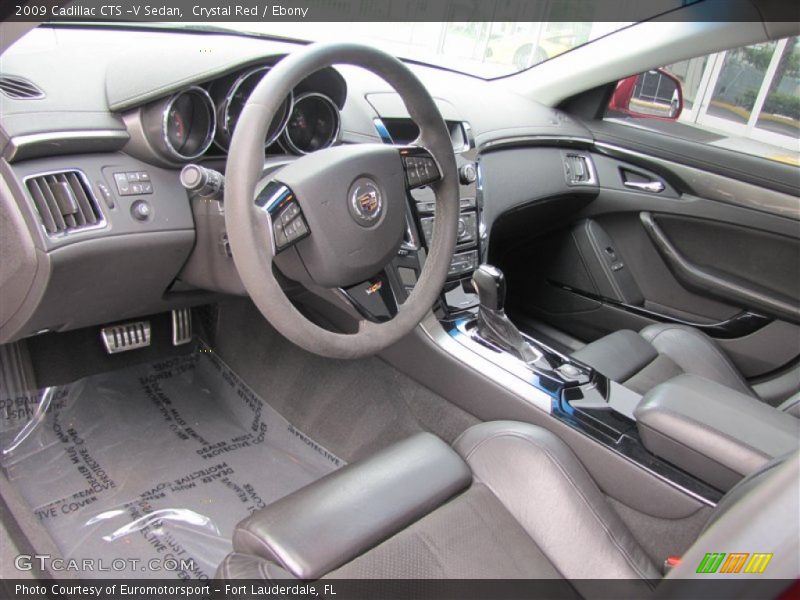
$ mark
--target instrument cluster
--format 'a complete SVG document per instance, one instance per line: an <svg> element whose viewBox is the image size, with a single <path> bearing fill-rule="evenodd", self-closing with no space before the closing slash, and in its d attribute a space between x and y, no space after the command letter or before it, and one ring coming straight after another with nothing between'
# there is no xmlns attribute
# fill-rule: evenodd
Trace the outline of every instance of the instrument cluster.
<svg viewBox="0 0 800 600"><path fill-rule="evenodd" d="M195 160L204 155L227 153L240 115L253 91L272 66L261 65L228 75L201 86L191 86L142 108L141 124L151 147L164 159L171 162L185 162ZM338 141L341 123L340 111L345 96L344 81L337 72L327 69L313 75L288 94L274 116L265 139L265 152L302 155L331 146Z"/></svg>

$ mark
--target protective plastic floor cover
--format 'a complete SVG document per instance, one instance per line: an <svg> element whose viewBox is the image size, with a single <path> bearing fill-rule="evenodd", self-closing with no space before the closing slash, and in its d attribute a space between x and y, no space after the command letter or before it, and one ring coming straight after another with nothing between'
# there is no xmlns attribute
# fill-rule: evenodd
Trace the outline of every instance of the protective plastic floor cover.
<svg viewBox="0 0 800 600"><path fill-rule="evenodd" d="M81 572L84 577L155 577L212 578L219 562L231 549L231 534L236 523L253 511L330 472L344 463L296 429L244 384L220 359L205 347L193 355L86 378L68 386L48 389L4 401L0 429L3 468L68 559L93 559L92 569Z"/></svg>

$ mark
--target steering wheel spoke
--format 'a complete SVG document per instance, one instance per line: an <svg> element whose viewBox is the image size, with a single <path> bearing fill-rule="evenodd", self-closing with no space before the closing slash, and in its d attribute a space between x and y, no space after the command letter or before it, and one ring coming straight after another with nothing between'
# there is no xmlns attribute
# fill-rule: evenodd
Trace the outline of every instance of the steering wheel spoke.
<svg viewBox="0 0 800 600"><path fill-rule="evenodd" d="M287 249L310 235L310 229L295 195L289 187L275 180L271 180L257 197L255 202L268 214L273 244L273 252L277 254Z"/></svg>
<svg viewBox="0 0 800 600"><path fill-rule="evenodd" d="M433 156L426 148L416 145L402 146L399 150L402 160L406 178L406 184L408 189L413 189L433 184L441 179L441 170L436 160Z"/></svg>
<svg viewBox="0 0 800 600"><path fill-rule="evenodd" d="M396 315L399 309L398 304L385 269L374 277L355 285L338 289L342 296L362 318L368 321L379 323L388 321Z"/></svg>

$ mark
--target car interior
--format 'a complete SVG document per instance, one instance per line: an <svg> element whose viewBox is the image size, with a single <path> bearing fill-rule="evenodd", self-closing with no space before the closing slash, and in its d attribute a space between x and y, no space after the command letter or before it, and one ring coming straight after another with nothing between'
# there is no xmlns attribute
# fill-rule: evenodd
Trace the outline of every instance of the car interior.
<svg viewBox="0 0 800 600"><path fill-rule="evenodd" d="M308 43L220 30L108 24L45 24L6 36L0 62L0 441L3 577L23 577L13 557L28 552L64 558L180 559L172 576L183 580L566 579L578 597L597 597L596 579L619 579L635 584L636 597L685 597L696 578L735 578L742 597L767 579L776 598L800 576L800 184L798 166L707 142L713 135L673 121L688 105L682 85L663 65L755 44L797 39L797 22L693 20L691 4L674 21L642 21L508 76L490 79L399 58L373 45L348 41ZM709 553L769 553L759 561L703 568ZM644 101L642 90L654 81L669 90ZM637 105L664 110L657 118L635 118ZM56 571L37 565L26 576L60 577ZM127 566L115 576L153 576ZM84 569L81 578L109 576Z"/></svg>

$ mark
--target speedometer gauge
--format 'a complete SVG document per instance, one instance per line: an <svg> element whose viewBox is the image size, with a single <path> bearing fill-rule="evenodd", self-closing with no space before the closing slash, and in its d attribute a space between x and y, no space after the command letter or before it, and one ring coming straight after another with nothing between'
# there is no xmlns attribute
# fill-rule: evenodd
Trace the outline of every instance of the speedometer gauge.
<svg viewBox="0 0 800 600"><path fill-rule="evenodd" d="M338 137L340 124L338 107L329 97L319 93L308 93L299 96L295 102L282 141L289 150L296 154L306 154L332 145Z"/></svg>
<svg viewBox="0 0 800 600"><path fill-rule="evenodd" d="M217 143L224 149L228 148L237 122L245 105L253 91L266 73L271 67L266 66L251 70L238 77L232 85L220 107L219 118L219 125L217 135ZM291 92L284 100L270 125L265 142L265 148L274 143L283 130L289 117L292 104L292 97Z"/></svg>

